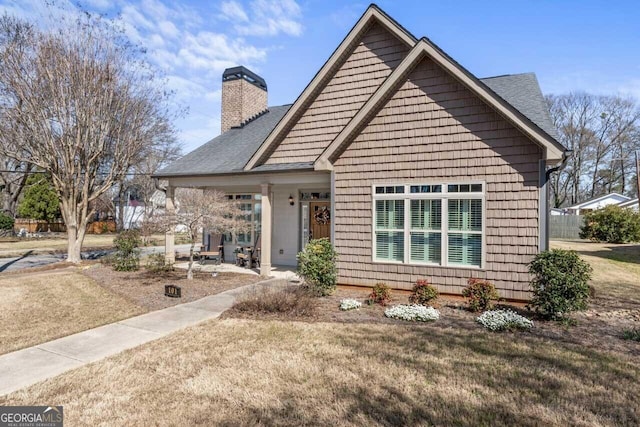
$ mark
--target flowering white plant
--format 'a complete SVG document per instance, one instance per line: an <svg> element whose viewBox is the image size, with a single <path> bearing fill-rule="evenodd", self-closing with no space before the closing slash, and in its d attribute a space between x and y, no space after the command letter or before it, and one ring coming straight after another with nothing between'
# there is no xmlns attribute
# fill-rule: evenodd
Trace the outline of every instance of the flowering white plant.
<svg viewBox="0 0 640 427"><path fill-rule="evenodd" d="M433 321L439 319L440 313L432 307L427 307L417 304L412 304L410 305L397 305L385 310L385 316L391 318L410 321Z"/></svg>
<svg viewBox="0 0 640 427"><path fill-rule="evenodd" d="M354 309L359 309L362 305L362 303L354 299L343 299L340 304L340 310L346 311Z"/></svg>
<svg viewBox="0 0 640 427"><path fill-rule="evenodd" d="M518 329L521 330L530 330L533 326L533 322L526 318L509 309L503 309L499 310L491 310L483 313L475 320L486 328L492 331L498 331Z"/></svg>

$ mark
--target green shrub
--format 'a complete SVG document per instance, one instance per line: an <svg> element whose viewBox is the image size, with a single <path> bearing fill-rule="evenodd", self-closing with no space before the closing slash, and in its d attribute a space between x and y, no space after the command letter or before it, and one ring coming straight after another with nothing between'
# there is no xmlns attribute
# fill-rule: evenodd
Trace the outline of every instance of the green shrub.
<svg viewBox="0 0 640 427"><path fill-rule="evenodd" d="M409 298L409 302L414 304L418 304L428 306L434 300L438 299L438 291L431 285L425 280L419 279L416 283L413 288L412 293Z"/></svg>
<svg viewBox="0 0 640 427"><path fill-rule="evenodd" d="M494 301L499 300L499 295L494 285L490 282L486 280L474 278L470 278L468 281L468 286L463 289L462 294L466 299L470 310L476 312L490 310L494 307Z"/></svg>
<svg viewBox="0 0 640 427"><path fill-rule="evenodd" d="M539 253L530 264L529 271L533 276L532 284L533 296L529 306L546 318L555 319L562 319L566 314L574 311L586 309L590 292L590 288L588 282L591 276L592 270L591 266L580 258L575 251L554 249Z"/></svg>
<svg viewBox="0 0 640 427"><path fill-rule="evenodd" d="M595 241L611 243L617 243L636 242L640 241L640 214L630 209L622 208L613 204L597 210L589 212L585 215L584 222L580 232L580 237L584 239Z"/></svg>
<svg viewBox="0 0 640 427"><path fill-rule="evenodd" d="M114 245L116 249L113 258L113 268L117 271L134 271L139 269L140 252L139 252L138 248L141 242L139 233L135 230L127 230L119 233L114 240Z"/></svg>
<svg viewBox="0 0 640 427"><path fill-rule="evenodd" d="M50 174L46 174L36 173L29 176L26 181L22 199L18 207L18 215L23 218L27 218L52 222L61 216L60 209L60 201L58 193L54 187Z"/></svg>
<svg viewBox="0 0 640 427"><path fill-rule="evenodd" d="M623 331L622 337L623 339L628 340L636 341L640 342L640 328L635 328L633 329L627 329Z"/></svg>
<svg viewBox="0 0 640 427"><path fill-rule="evenodd" d="M335 290L337 280L336 253L328 238L312 240L305 246L304 250L297 255L298 265L297 272L304 281L306 285L313 294L321 296L329 295Z"/></svg>
<svg viewBox="0 0 640 427"><path fill-rule="evenodd" d="M0 212L0 230L12 230L14 226L15 221L13 217L3 212Z"/></svg>
<svg viewBox="0 0 640 427"><path fill-rule="evenodd" d="M167 263L165 255L162 253L154 253L149 256L147 263L144 268L153 273L164 273L169 272L174 270L174 267L172 263Z"/></svg>
<svg viewBox="0 0 640 427"><path fill-rule="evenodd" d="M377 304L375 303L385 306L391 301L391 294L389 286L384 283L377 283L373 288L366 302L368 305Z"/></svg>

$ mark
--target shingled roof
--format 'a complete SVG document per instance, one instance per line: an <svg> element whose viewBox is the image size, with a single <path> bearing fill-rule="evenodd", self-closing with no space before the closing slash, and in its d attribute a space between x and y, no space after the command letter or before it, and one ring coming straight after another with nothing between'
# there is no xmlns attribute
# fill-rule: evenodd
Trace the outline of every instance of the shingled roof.
<svg viewBox="0 0 640 427"><path fill-rule="evenodd" d="M244 166L284 115L291 105L269 107L268 111L241 127L231 129L214 138L166 167L157 173L155 177L225 174L237 172L242 174Z"/></svg>
<svg viewBox="0 0 640 427"><path fill-rule="evenodd" d="M269 107L268 112L239 128L233 128L209 141L171 164L157 173L156 177L228 174L254 172L305 170L313 169L312 163L299 163L258 166L247 172L242 169L289 109L291 105ZM479 79L498 95L518 110L548 134L558 140L557 134L534 72L485 78Z"/></svg>
<svg viewBox="0 0 640 427"><path fill-rule="evenodd" d="M559 139L557 131L551 119L549 109L542 93L537 79L535 73L524 73L484 78L480 80L501 97L517 109L548 134L557 140Z"/></svg>

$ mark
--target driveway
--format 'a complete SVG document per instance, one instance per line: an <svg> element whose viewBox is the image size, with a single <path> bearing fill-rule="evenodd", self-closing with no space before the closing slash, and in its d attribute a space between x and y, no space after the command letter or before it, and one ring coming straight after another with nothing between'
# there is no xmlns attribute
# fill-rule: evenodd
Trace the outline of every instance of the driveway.
<svg viewBox="0 0 640 427"><path fill-rule="evenodd" d="M20 257L4 258L0 258L0 272L16 271L36 267L40 267L62 261L66 258L66 254L32 254L28 251ZM99 259L113 250L97 250L82 253L83 259ZM153 247L145 247L141 248L141 255L145 256L155 253L164 253L164 246L155 246ZM184 245L176 245L176 249L180 252L188 252L190 244Z"/></svg>

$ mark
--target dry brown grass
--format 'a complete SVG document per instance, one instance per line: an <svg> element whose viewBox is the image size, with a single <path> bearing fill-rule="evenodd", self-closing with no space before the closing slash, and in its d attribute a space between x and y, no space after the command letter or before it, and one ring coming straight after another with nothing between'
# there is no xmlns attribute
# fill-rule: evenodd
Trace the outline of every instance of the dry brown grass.
<svg viewBox="0 0 640 427"><path fill-rule="evenodd" d="M616 244L569 241L552 241L551 246L555 248L576 250L594 269L592 283L596 291L596 299L595 304L612 308L623 308L640 310L640 244Z"/></svg>
<svg viewBox="0 0 640 427"><path fill-rule="evenodd" d="M142 308L99 286L93 280L75 271L68 270L33 274L13 275L0 278L0 350L1 354L27 347L91 328L123 319L144 312Z"/></svg>
<svg viewBox="0 0 640 427"><path fill-rule="evenodd" d="M457 329L428 330L405 325L318 323L237 320L209 322L98 363L92 364L0 399L0 405L31 404L35 402L51 402L65 406L65 418L69 425L491 425L638 425L640 421L640 369L637 364L576 346L513 334L495 334Z"/></svg>
<svg viewBox="0 0 640 427"><path fill-rule="evenodd" d="M262 316L262 320L230 319L211 321L0 398L0 406L49 402L64 405L68 425L447 425L491 426L640 425L640 365L637 358L640 343L620 339L619 326L637 322L627 316L640 310L637 249L573 243L566 248L578 249L593 266L596 295L588 313L577 314L578 326L567 328L554 322L538 322L531 333L488 333L475 323L471 313L443 305L443 317L438 322L415 325L383 318L381 307L374 306L348 312L338 312L337 301L344 296L364 298L363 291L339 290L336 296L320 299L312 316L294 316L305 322L272 320L274 313ZM276 307L288 305L279 298Z"/></svg>

